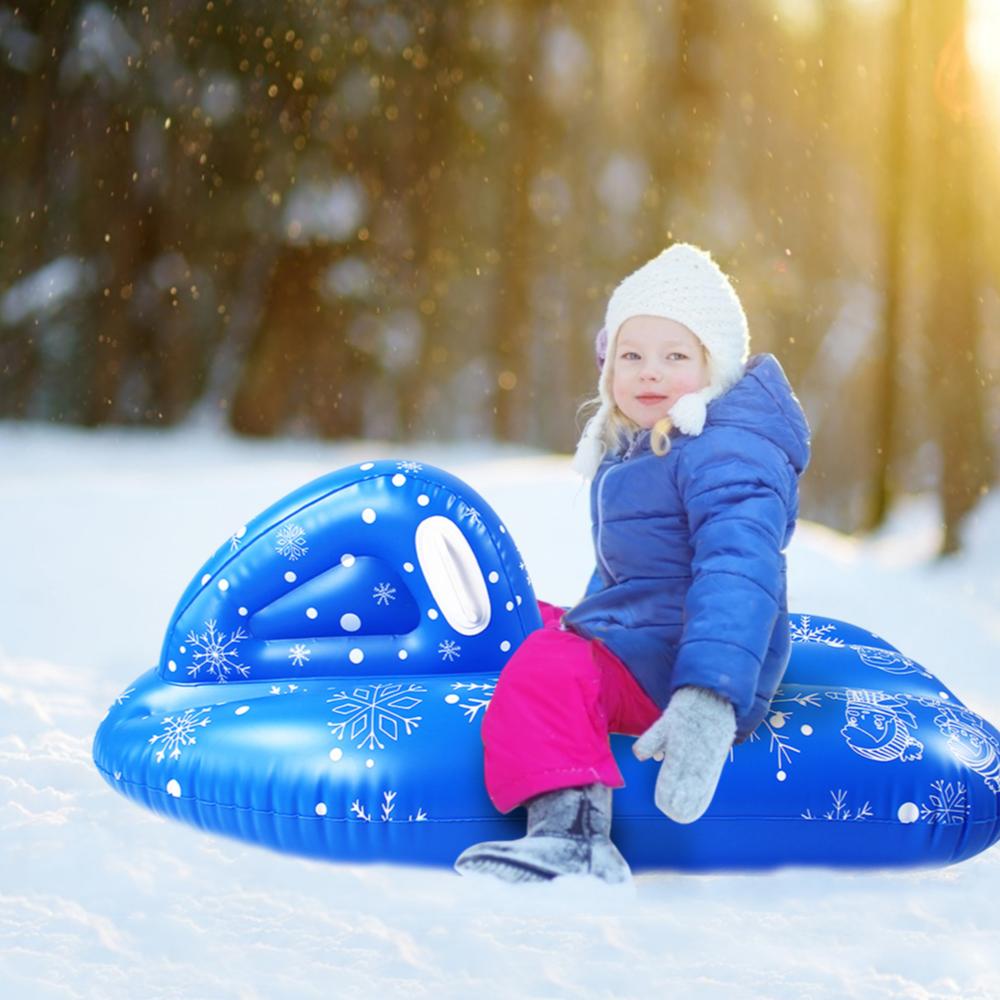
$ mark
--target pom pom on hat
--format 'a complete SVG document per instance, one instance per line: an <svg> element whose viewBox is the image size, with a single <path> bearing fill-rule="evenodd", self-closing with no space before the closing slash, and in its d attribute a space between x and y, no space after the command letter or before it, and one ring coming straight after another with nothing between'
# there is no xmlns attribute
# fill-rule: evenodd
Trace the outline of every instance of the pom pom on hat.
<svg viewBox="0 0 1000 1000"><path fill-rule="evenodd" d="M746 317L732 284L707 252L682 242L668 248L624 279L613 292L607 306L604 328L599 332L595 347L598 363L603 366L606 358L613 358L618 333L625 320L638 315L661 317L683 324L698 338L708 352L709 386L681 397L668 412L679 432L694 436L702 432L707 414L707 404L728 390L741 377L749 351L749 335ZM609 372L605 367L599 381L601 407L584 429L573 460L573 468L586 478L593 477L607 449L607 423L614 409Z"/></svg>

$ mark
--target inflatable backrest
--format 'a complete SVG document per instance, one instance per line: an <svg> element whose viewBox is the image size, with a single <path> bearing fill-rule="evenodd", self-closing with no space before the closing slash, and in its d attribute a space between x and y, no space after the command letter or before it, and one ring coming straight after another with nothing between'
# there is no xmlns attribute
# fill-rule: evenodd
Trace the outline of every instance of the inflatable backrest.
<svg viewBox="0 0 1000 1000"><path fill-rule="evenodd" d="M170 621L161 654L159 676L169 682L192 684L403 673L410 664L421 673L497 673L526 634L541 626L536 599L521 556L498 516L474 490L441 469L411 461L389 460L352 466L324 476L291 493L233 534L202 568L185 591Z"/></svg>

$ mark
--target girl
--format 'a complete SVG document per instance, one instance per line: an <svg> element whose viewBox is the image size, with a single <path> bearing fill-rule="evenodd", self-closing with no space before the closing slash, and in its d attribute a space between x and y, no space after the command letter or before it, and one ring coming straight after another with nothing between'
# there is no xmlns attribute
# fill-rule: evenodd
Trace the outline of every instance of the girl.
<svg viewBox="0 0 1000 1000"><path fill-rule="evenodd" d="M597 568L584 598L568 611L542 604L544 627L527 638L504 667L483 723L486 789L500 812L527 805L527 835L517 841L474 844L457 859L457 871L488 873L508 881L542 881L569 874L589 874L613 883L630 879L629 867L610 839L612 789L625 784L609 748L608 733L642 734L633 747L637 758L662 760L655 788L655 805L676 822L693 823L709 807L731 745L746 741L764 717L789 659L785 556L798 511L798 481L810 457L807 422L778 362L772 355L750 356L746 317L731 283L705 251L677 243L622 281L610 298L598 346L599 404L578 445L573 467L592 480L591 505Z"/></svg>

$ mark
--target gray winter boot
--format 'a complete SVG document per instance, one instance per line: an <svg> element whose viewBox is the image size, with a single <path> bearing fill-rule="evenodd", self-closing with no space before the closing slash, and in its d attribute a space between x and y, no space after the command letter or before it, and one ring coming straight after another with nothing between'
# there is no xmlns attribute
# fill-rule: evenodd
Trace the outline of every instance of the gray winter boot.
<svg viewBox="0 0 1000 1000"><path fill-rule="evenodd" d="M540 795L527 802L527 835L517 840L479 843L466 849L455 862L455 868L460 874L485 873L509 882L531 882L552 880L560 876L577 874L593 876L610 883L628 882L631 874L628 864L610 839L612 790L600 783L583 787L562 789Z"/></svg>

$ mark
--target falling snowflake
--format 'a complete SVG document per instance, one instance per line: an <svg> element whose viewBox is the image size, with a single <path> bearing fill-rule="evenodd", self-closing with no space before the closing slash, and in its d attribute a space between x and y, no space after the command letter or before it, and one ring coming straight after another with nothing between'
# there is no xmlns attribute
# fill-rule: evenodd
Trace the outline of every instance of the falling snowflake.
<svg viewBox="0 0 1000 1000"><path fill-rule="evenodd" d="M416 728L423 717L406 714L419 705L422 699L412 697L414 693L423 693L427 689L411 683L405 687L401 684L376 684L369 687L357 687L350 693L339 691L326 701L334 706L331 712L342 721L326 723L339 741L347 734L352 741L360 737L356 749L385 749L379 734L393 741L397 740L401 723L407 736Z"/></svg>
<svg viewBox="0 0 1000 1000"><path fill-rule="evenodd" d="M288 524L283 526L278 530L276 540L276 550L278 554L287 558L291 561L295 561L305 555L308 551L305 532L298 524Z"/></svg>
<svg viewBox="0 0 1000 1000"><path fill-rule="evenodd" d="M388 583L380 583L374 588L373 597L377 604L384 605L388 605L395 597L396 590Z"/></svg>
<svg viewBox="0 0 1000 1000"><path fill-rule="evenodd" d="M132 687L119 694L115 700L117 705L120 706L134 693L135 688Z"/></svg>
<svg viewBox="0 0 1000 1000"><path fill-rule="evenodd" d="M451 686L453 691L466 690L470 692L481 691L482 696L468 696L465 702L461 702L461 696L452 694L445 697L446 702L450 704L458 704L466 714L467 721L473 722L481 711L489 705L496 685L496 680L480 683L453 682Z"/></svg>
<svg viewBox="0 0 1000 1000"><path fill-rule="evenodd" d="M836 821L863 820L870 818L874 815L869 802L865 801L863 805L852 814L850 809L845 808L847 790L840 789L835 792L831 789L830 793L834 803L834 808L824 813L823 818ZM818 819L821 817L813 816L810 809L800 815L805 819Z"/></svg>
<svg viewBox="0 0 1000 1000"><path fill-rule="evenodd" d="M384 791L380 811L380 822L400 822L401 820L392 816L395 806L396 791ZM360 820L367 822L372 822L372 815L360 803L357 799L351 805L351 812ZM428 818L422 807L418 807L416 815L407 816L407 822L423 822Z"/></svg>
<svg viewBox="0 0 1000 1000"><path fill-rule="evenodd" d="M929 795L931 805L921 804L920 818L930 823L955 824L963 822L969 810L969 804L966 798L966 786L957 781L953 787L951 782L946 783L942 780L932 782L931 787L936 789L938 793Z"/></svg>
<svg viewBox="0 0 1000 1000"><path fill-rule="evenodd" d="M270 685L269 694L274 695L280 695L284 693L291 694L296 692L299 688L297 684L288 684L286 687L286 691L282 692L281 685ZM303 691L308 691L308 688L303 688Z"/></svg>
<svg viewBox="0 0 1000 1000"><path fill-rule="evenodd" d="M790 618L790 637L792 642L816 642L839 648L844 646L844 641L829 634L834 631L834 625L812 626L810 615L802 615L799 622Z"/></svg>
<svg viewBox="0 0 1000 1000"><path fill-rule="evenodd" d="M451 662L459 658L461 654L461 647L451 640L444 640L438 646L438 651L444 661Z"/></svg>
<svg viewBox="0 0 1000 1000"><path fill-rule="evenodd" d="M234 671L244 678L248 677L251 668L238 662L238 643L249 636L239 627L225 640L223 632L216 632L216 620L208 620L205 624L205 631L199 635L193 630L187 635L187 643L194 648L194 663L187 667L189 675L196 677L203 666L207 668L207 673L222 683L228 680L230 674Z"/></svg>
<svg viewBox="0 0 1000 1000"><path fill-rule="evenodd" d="M396 465L398 469L404 472L414 474L422 471L423 467L420 463L412 461L397 461Z"/></svg>
<svg viewBox="0 0 1000 1000"><path fill-rule="evenodd" d="M164 717L161 724L163 728L162 732L151 737L148 742L151 746L159 742L161 746L155 755L155 761L162 762L168 751L170 759L175 760L181 756L181 748L195 745L196 741L195 733L197 728L205 728L211 721L208 715L210 708L193 709L189 708L181 716L173 715Z"/></svg>
<svg viewBox="0 0 1000 1000"><path fill-rule="evenodd" d="M289 651L288 656L294 666L301 667L309 660L312 651L305 645L300 643L292 646Z"/></svg>

